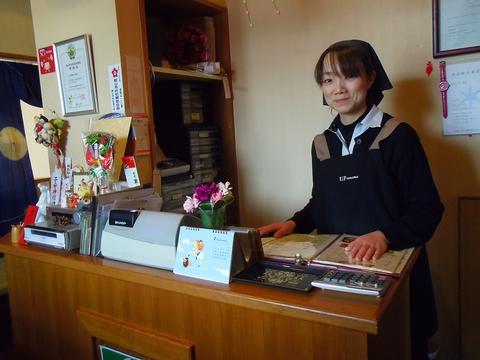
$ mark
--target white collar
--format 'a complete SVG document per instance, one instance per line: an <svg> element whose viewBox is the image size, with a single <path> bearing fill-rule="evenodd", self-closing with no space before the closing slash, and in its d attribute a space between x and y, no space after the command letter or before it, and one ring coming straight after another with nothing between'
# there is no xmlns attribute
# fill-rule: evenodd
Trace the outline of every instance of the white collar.
<svg viewBox="0 0 480 360"><path fill-rule="evenodd" d="M341 141L342 145L342 156L352 154L355 143L355 139L366 131L370 128L376 127L380 127L383 119L383 111L379 109L376 105L373 105L369 113L365 116L363 120L356 125L351 138L350 143L347 149L346 143L339 129L335 132L337 136Z"/></svg>
<svg viewBox="0 0 480 360"><path fill-rule="evenodd" d="M379 109L376 105L375 106L374 104L369 112L362 121L357 124L355 130L360 127L362 128L365 127L365 130L361 132L363 133L366 129L370 128L375 127L380 127L383 119L383 111Z"/></svg>

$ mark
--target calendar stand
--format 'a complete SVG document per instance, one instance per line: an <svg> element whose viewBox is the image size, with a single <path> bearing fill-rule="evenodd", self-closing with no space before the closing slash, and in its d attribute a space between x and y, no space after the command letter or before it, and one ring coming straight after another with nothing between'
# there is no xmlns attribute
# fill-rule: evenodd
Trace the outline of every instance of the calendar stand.
<svg viewBox="0 0 480 360"><path fill-rule="evenodd" d="M217 230L193 227L181 226L179 233L175 263L173 272L177 274L212 281L228 284L233 276L254 263L262 256L260 239L257 232L251 228L230 227L223 230Z"/></svg>

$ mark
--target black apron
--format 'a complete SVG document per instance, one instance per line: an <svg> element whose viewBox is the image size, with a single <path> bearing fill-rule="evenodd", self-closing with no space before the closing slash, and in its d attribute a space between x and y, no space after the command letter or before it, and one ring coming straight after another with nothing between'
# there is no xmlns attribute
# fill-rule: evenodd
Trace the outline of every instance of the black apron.
<svg viewBox="0 0 480 360"><path fill-rule="evenodd" d="M331 158L327 143L324 134L319 135L314 139L315 150L317 155L314 178L321 181L314 181L312 195L313 201L312 216L318 232L336 234L346 233L360 235L375 231L389 224L400 217L405 206L399 196L399 192L393 182L388 170L384 165L378 143L391 134L399 123L396 119L390 119L384 125L367 151L354 152L353 154ZM429 337L434 334L438 327L436 309L426 249L422 247L419 257L410 274L410 298L412 339Z"/></svg>

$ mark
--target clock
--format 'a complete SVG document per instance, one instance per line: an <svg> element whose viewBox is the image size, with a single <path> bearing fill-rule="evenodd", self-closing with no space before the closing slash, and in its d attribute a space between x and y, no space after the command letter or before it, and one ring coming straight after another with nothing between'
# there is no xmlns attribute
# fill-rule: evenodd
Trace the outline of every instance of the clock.
<svg viewBox="0 0 480 360"><path fill-rule="evenodd" d="M440 76L439 88L440 88L442 99L442 107L443 117L446 118L448 117L447 96L447 92L450 86L446 78L446 65L445 61L441 61L439 64Z"/></svg>

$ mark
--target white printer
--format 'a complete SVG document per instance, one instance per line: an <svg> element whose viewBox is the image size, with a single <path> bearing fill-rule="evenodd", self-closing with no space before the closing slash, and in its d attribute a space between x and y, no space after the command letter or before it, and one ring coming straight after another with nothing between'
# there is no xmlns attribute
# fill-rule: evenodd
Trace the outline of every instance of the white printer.
<svg viewBox="0 0 480 360"><path fill-rule="evenodd" d="M154 267L172 270L175 262L177 241L180 225L199 227L201 223L198 218L191 215L157 211L133 210L125 210L115 209L110 211L109 220L103 231L101 241L101 254L107 258Z"/></svg>

